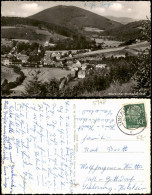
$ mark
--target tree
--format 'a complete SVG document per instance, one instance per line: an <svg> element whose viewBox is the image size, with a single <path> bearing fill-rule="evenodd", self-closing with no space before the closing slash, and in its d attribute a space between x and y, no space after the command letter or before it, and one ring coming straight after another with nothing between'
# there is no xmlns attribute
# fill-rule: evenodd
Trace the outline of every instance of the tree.
<svg viewBox="0 0 152 195"><path fill-rule="evenodd" d="M38 74L36 74L30 82L29 80L29 82L25 87L25 93L22 94L26 96L35 97L40 96L40 95L42 91L42 84L39 80L38 82Z"/></svg>
<svg viewBox="0 0 152 195"><path fill-rule="evenodd" d="M2 84L2 86L6 86L4 85L8 84L8 80L5 78Z"/></svg>
<svg viewBox="0 0 152 195"><path fill-rule="evenodd" d="M140 54L139 52L138 59L139 67L136 73L134 78L137 83L136 90L138 92L144 93L146 96L150 96L151 90L151 76L150 71L151 73L151 46L148 50L148 48L143 51ZM151 21L147 18L148 20L143 23L143 28L142 33L143 37L142 37L143 39L148 41L149 43L151 40Z"/></svg>
<svg viewBox="0 0 152 195"><path fill-rule="evenodd" d="M46 96L58 97L59 95L59 81L55 79L53 79L48 82L42 83L42 82L38 80L38 71L31 81L26 85L25 89L25 93L23 93L24 96L37 97L48 97Z"/></svg>

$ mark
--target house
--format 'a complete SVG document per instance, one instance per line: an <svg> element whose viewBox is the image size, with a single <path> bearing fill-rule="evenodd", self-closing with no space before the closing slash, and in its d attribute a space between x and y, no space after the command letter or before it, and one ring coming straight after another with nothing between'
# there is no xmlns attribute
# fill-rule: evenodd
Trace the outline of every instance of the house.
<svg viewBox="0 0 152 195"><path fill-rule="evenodd" d="M76 63L77 67L81 67L81 64L79 60L78 59Z"/></svg>
<svg viewBox="0 0 152 195"><path fill-rule="evenodd" d="M54 48L56 44L50 43L49 42L49 46L53 48L53 46Z"/></svg>
<svg viewBox="0 0 152 195"><path fill-rule="evenodd" d="M52 61L50 57L50 55L45 53L44 58L44 65L51 65Z"/></svg>
<svg viewBox="0 0 152 195"><path fill-rule="evenodd" d="M2 38L1 41L1 45L9 46L12 47L12 41L11 41L8 39Z"/></svg>
<svg viewBox="0 0 152 195"><path fill-rule="evenodd" d="M5 57L1 57L1 64L6 65L6 66L11 64L11 60L10 59Z"/></svg>
<svg viewBox="0 0 152 195"><path fill-rule="evenodd" d="M61 54L59 53L56 54L56 59L59 60L61 56Z"/></svg>
<svg viewBox="0 0 152 195"><path fill-rule="evenodd" d="M136 39L135 41L136 43L140 43L140 39Z"/></svg>
<svg viewBox="0 0 152 195"><path fill-rule="evenodd" d="M51 55L52 59L54 57L56 57L57 60L59 60L61 56L60 52L53 52Z"/></svg>
<svg viewBox="0 0 152 195"><path fill-rule="evenodd" d="M78 67L74 67L74 69L72 66L71 70L74 71L78 71Z"/></svg>
<svg viewBox="0 0 152 195"><path fill-rule="evenodd" d="M18 60L21 60L22 63L27 63L27 62L29 58L30 57L24 54L18 54L17 57Z"/></svg>
<svg viewBox="0 0 152 195"><path fill-rule="evenodd" d="M44 47L50 46L51 47L55 47L55 44L51 43L48 42L50 41L47 41L44 43Z"/></svg>
<svg viewBox="0 0 152 195"><path fill-rule="evenodd" d="M83 69L81 70L86 70L87 65L86 64L82 64L81 68Z"/></svg>
<svg viewBox="0 0 152 195"><path fill-rule="evenodd" d="M44 47L46 47L50 44L49 43L47 40L44 44Z"/></svg>
<svg viewBox="0 0 152 195"><path fill-rule="evenodd" d="M72 65L72 69L79 70L77 69L81 68L81 64L78 60L76 63Z"/></svg>
<svg viewBox="0 0 152 195"><path fill-rule="evenodd" d="M78 78L85 78L85 71L84 70L80 70L78 73Z"/></svg>
<svg viewBox="0 0 152 195"><path fill-rule="evenodd" d="M67 57L72 58L72 54L71 54Z"/></svg>
<svg viewBox="0 0 152 195"><path fill-rule="evenodd" d="M102 69L106 68L106 64L99 64L95 66L97 67L95 68L101 68Z"/></svg>
<svg viewBox="0 0 152 195"><path fill-rule="evenodd" d="M77 64L72 64L72 69L77 70L80 68Z"/></svg>

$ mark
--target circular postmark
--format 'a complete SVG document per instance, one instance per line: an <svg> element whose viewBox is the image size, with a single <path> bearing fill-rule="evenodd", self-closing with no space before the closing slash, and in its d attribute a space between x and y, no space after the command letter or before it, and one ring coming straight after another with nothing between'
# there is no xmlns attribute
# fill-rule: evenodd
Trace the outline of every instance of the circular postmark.
<svg viewBox="0 0 152 195"><path fill-rule="evenodd" d="M133 107L131 108L133 113L137 113L135 114L130 114L128 117L127 113L131 110L128 109L126 113L126 111L124 108L124 107L119 110L116 118L116 122L119 129L124 133L128 135L136 135L140 133L145 129L146 125L146 122L144 125L144 120L146 119L142 119L140 116L144 114L140 111L137 112L137 111L138 110ZM127 125L128 121L133 123L133 122L137 124Z"/></svg>

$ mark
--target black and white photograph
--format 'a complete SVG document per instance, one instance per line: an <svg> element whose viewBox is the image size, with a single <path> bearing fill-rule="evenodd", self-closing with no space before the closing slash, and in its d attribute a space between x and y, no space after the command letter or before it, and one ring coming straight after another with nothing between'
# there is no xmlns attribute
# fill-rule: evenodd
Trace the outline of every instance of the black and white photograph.
<svg viewBox="0 0 152 195"><path fill-rule="evenodd" d="M72 98L91 97L151 97L151 91L151 24L150 1L1 1L1 93L2 97L51 97L68 97Z"/></svg>

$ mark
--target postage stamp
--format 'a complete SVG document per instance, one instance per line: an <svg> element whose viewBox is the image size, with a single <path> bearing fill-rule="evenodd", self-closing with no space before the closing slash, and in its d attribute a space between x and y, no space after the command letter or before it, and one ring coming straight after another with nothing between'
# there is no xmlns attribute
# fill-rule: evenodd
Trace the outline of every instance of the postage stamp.
<svg viewBox="0 0 152 195"><path fill-rule="evenodd" d="M128 105L125 105L124 108L126 121L126 125L127 129L136 128L142 127L146 127L146 122L145 113L144 104L132 104Z"/></svg>
<svg viewBox="0 0 152 195"><path fill-rule="evenodd" d="M139 133L144 130L147 124L146 120L146 116L144 104L142 103L140 104L132 104L124 105L122 109L120 109L117 115L116 119L117 125L121 131L125 133L126 134L131 135L135 135Z"/></svg>

